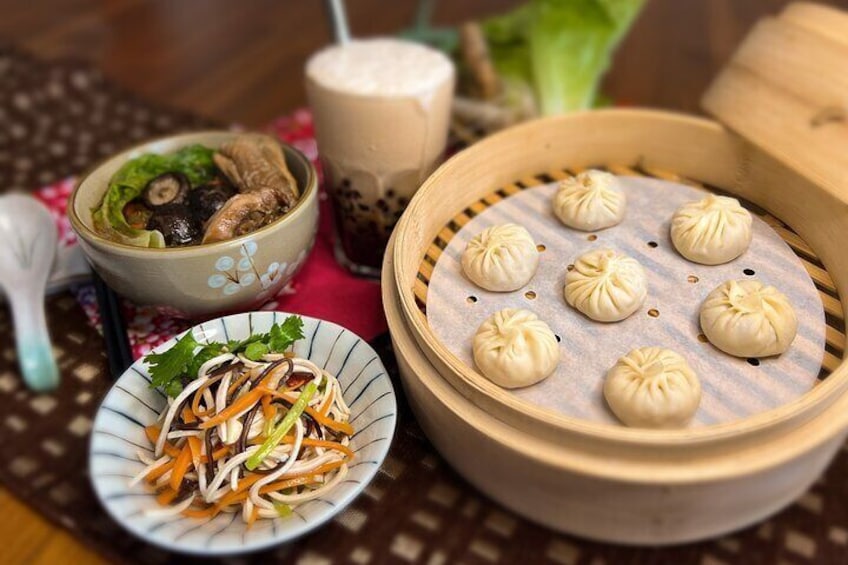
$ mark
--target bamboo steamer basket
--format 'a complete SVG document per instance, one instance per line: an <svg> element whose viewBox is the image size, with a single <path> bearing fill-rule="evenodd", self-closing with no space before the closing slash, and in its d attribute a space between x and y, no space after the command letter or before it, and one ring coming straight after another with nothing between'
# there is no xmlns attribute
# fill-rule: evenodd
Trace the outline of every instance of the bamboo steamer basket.
<svg viewBox="0 0 848 565"><path fill-rule="evenodd" d="M712 121L650 110L602 110L534 121L494 135L450 159L423 184L398 225L384 268L384 302L408 398L424 429L439 450L470 482L511 509L550 527L600 540L642 544L676 543L710 537L751 524L790 503L816 479L844 441L848 427L848 370L842 364L845 310L838 297L848 293L848 257L840 247L848 228L848 163L841 149L848 145L848 135L832 105L835 94L848 92L848 74L804 69L802 87L784 80L794 65L763 64L759 75L752 64L782 42L791 41L794 49L832 64L834 49L848 61L848 46L834 39L833 26L846 26L844 13L803 3L759 24L705 97L705 106L732 126L741 136ZM804 396L784 406L730 423L680 430L643 430L589 422L555 413L515 398L457 359L429 330L426 318L427 283L443 247L469 218L517 190L599 164L618 174L641 174L718 188L753 203L803 260L821 292L829 325L822 369L829 375ZM777 118L768 123L749 119L746 105L768 107ZM740 95L736 76L748 82Z"/></svg>
<svg viewBox="0 0 848 565"><path fill-rule="evenodd" d="M633 464L627 456L617 453L595 454L578 446L568 448L516 429L469 401L441 376L418 346L402 314L399 295L389 269L383 271L383 300L404 391L419 424L433 444L458 472L488 496L530 520L557 530L602 541L651 545L687 542L715 536L755 523L792 502L815 481L844 441L846 433L836 424L821 435L828 438L794 454L774 449L735 449L731 442L725 454L699 457L699 466L690 466L690 480L653 480L652 473L675 464L656 459L650 464ZM392 266L393 241L387 251L386 267ZM848 409L845 397L832 411ZM807 430L808 425L786 441L793 442ZM698 474L713 467L725 472ZM828 426L824 413L819 420L819 426ZM629 472L618 472L626 462Z"/></svg>

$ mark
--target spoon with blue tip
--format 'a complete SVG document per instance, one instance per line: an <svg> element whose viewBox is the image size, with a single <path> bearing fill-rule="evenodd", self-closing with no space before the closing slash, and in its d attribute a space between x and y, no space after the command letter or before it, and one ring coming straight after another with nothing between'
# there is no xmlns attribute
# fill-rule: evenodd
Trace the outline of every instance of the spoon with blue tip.
<svg viewBox="0 0 848 565"><path fill-rule="evenodd" d="M59 373L53 354L45 317L44 300L47 281L56 255L58 234L54 221L47 209L32 197L20 194L8 194L0 197L0 286L4 290L10 304L14 320L17 353L20 369L25 382L32 389L38 391L50 391L59 385Z"/></svg>

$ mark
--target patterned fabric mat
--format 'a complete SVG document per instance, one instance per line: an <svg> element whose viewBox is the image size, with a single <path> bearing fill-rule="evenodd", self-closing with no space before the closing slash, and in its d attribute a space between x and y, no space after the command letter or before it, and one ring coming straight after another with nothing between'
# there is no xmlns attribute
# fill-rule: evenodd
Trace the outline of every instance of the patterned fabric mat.
<svg viewBox="0 0 848 565"><path fill-rule="evenodd" d="M564 563L702 563L848 563L848 453L843 449L822 479L800 501L765 523L719 540L666 549L634 549L587 542L541 528L488 501L452 471L427 442L405 404L387 335L373 341L393 376L400 399L400 423L391 451L377 478L347 510L316 533L268 552L231 560L236 563L278 561L305 563ZM10 312L0 308L0 437L0 483L52 522L66 528L80 541L114 561L147 563L192 562L134 540L104 514L93 496L86 473L87 441L93 413L110 384L101 340L73 296L67 293L48 299L48 315L63 380L59 394L35 395L23 388L17 372ZM0 47L0 185L5 189L33 189L81 172L99 159L138 140L171 132L217 125L208 120L147 103L109 82L87 64L71 61L43 62L10 47Z"/></svg>

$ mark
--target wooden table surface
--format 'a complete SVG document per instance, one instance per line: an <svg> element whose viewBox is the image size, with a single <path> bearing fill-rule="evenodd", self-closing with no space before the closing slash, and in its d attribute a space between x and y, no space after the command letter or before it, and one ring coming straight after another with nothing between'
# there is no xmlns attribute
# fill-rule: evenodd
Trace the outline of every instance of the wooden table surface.
<svg viewBox="0 0 848 565"><path fill-rule="evenodd" d="M331 40L322 2L315 0L31 0L27 2L0 0L0 41L9 41L45 58L76 57L92 61L109 76L135 92L154 101L188 109L218 119L254 127L306 103L301 73L306 56ZM700 95L754 22L762 16L778 12L786 0L651 0L619 51L604 91L621 103L698 113ZM7 527L0 529L0 542L7 563L99 562L99 558L62 530L51 525L0 488L0 507ZM347 0L347 7L354 35L391 34L411 24L418 3L413 0ZM434 24L452 25L468 19L498 12L518 3L514 0L466 0L455 2L436 2ZM848 0L828 2L848 9Z"/></svg>

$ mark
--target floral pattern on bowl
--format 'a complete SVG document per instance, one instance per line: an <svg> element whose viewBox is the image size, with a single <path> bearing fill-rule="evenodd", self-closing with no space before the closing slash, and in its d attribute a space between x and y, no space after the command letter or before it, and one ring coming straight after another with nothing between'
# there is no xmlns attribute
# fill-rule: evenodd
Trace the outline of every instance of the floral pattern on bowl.
<svg viewBox="0 0 848 565"><path fill-rule="evenodd" d="M248 240L241 245L239 249L240 258L222 254L214 264L215 272L208 277L207 284L211 289L220 289L223 295L228 296L235 294L244 288L248 288L258 281L262 289L258 297L270 296L280 287L283 281L288 279L296 273L302 265L314 243L314 238L307 248L301 251L292 263L272 261L264 270L258 267L254 258L258 249L257 243L252 240Z"/></svg>

